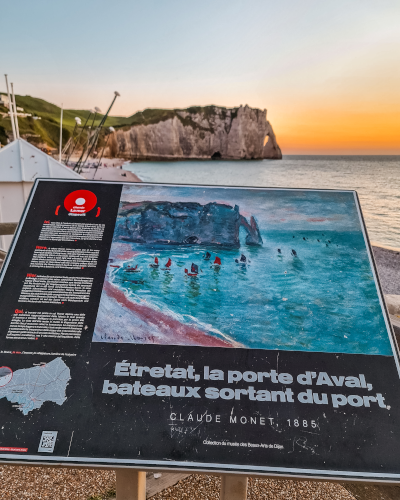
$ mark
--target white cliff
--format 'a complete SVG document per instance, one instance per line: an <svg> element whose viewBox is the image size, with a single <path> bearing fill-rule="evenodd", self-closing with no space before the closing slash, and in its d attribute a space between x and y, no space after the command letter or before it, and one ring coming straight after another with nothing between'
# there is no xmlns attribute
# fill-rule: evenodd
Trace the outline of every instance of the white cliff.
<svg viewBox="0 0 400 500"><path fill-rule="evenodd" d="M146 110L142 113L134 115L132 124L119 128L113 136L110 152L113 156L122 157L133 160L207 159L213 158L230 159L260 159L264 158L281 159L282 155L271 125L266 119L266 110L251 108L247 106L236 108L225 108L214 106L188 108L184 110L158 110L159 118L156 110Z"/></svg>

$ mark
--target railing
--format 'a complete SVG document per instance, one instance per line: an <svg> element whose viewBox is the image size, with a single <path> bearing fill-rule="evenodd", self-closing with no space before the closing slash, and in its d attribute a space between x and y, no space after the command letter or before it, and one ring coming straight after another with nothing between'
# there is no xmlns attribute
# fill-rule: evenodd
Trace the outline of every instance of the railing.
<svg viewBox="0 0 400 500"><path fill-rule="evenodd" d="M10 222L0 222L0 237L2 236L9 235L13 235L17 227L18 223ZM1 261L5 260L6 255L6 251L0 247L0 268L1 266ZM0 245L1 243L1 237L0 239Z"/></svg>
<svg viewBox="0 0 400 500"><path fill-rule="evenodd" d="M0 222L0 236L5 235L13 235L15 231L18 224L17 222Z"/></svg>

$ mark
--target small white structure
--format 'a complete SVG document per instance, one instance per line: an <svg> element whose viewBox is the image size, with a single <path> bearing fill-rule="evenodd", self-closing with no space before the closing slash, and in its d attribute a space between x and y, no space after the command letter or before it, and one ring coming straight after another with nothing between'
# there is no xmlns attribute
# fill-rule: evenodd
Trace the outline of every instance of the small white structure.
<svg viewBox="0 0 400 500"><path fill-rule="evenodd" d="M81 176L26 141L22 139L17 139L0 150L0 222L18 222L21 216L35 179L40 178L85 179ZM7 250L12 240L12 236L0 236L0 248Z"/></svg>
<svg viewBox="0 0 400 500"><path fill-rule="evenodd" d="M9 109L10 109L10 107L8 95L2 94L0 94L0 105L1 105ZM24 108L20 107L16 107L16 113L14 112L18 117L23 117L21 118L30 117L33 115L30 113L26 113L24 112ZM37 119L41 119L39 118L34 118Z"/></svg>
<svg viewBox="0 0 400 500"><path fill-rule="evenodd" d="M7 108L9 108L9 100L8 95L2 94L0 96L0 104Z"/></svg>

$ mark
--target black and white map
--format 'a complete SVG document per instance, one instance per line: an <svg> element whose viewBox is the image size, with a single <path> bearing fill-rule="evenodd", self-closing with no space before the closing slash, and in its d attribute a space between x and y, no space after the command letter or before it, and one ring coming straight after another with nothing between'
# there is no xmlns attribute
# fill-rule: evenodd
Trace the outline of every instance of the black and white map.
<svg viewBox="0 0 400 500"><path fill-rule="evenodd" d="M70 370L61 358L57 357L49 363L25 369L21 369L14 371L11 378L7 373L6 376L5 385L0 386L0 399L5 397L9 402L18 404L18 409L26 416L30 411L40 408L46 401L50 401L62 406L66 399L66 388L70 379ZM3 378L0 373L0 379Z"/></svg>

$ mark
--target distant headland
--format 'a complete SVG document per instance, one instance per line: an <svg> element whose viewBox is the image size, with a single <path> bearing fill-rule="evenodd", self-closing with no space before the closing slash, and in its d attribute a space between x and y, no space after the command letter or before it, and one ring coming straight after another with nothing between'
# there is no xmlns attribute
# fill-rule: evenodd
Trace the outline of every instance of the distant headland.
<svg viewBox="0 0 400 500"><path fill-rule="evenodd" d="M97 145L100 151L105 145L104 156L111 158L121 158L132 161L160 160L217 159L237 160L244 159L282 159L282 154L272 127L266 117L267 111L247 106L242 106L231 108L212 105L203 107L197 106L182 109L146 109L127 117L108 116L104 126L104 132L100 136ZM17 95L16 99L21 137L41 148L53 150L55 155L59 144L60 108L41 99ZM67 144L74 132L78 139L78 143L75 148L75 155L83 147L90 133L100 122L103 116L100 112L91 116L90 111L80 110L64 110L62 130L63 147ZM12 130L7 108L0 101L0 141L3 145L12 139ZM81 135L76 128L76 118L80 118L82 125L87 122L88 127ZM113 132L109 133L109 127L113 127Z"/></svg>
<svg viewBox="0 0 400 500"><path fill-rule="evenodd" d="M225 159L229 160L272 159L282 159L282 154L271 125L266 118L266 110L251 108L247 105L234 108L227 108L215 106L197 107L191 107L186 109L162 110L150 117L148 113L156 110L146 110L142 113L143 117L142 123L136 120L131 124L119 127L111 139L110 154L115 157L120 157L135 161L152 160Z"/></svg>

